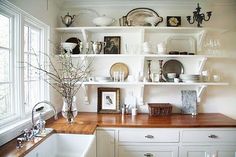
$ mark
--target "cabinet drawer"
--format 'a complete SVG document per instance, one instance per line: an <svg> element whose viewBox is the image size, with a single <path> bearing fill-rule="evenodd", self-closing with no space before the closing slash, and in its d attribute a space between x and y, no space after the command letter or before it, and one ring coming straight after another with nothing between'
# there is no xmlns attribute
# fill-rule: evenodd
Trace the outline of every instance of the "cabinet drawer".
<svg viewBox="0 0 236 157"><path fill-rule="evenodd" d="M182 141L185 142L231 142L235 144L236 144L236 131L224 130L205 130L207 131L202 130L188 131L190 130L186 131L183 131Z"/></svg>
<svg viewBox="0 0 236 157"><path fill-rule="evenodd" d="M161 131L149 130L123 130L119 131L119 141L122 142L179 142L179 131L173 131L165 130Z"/></svg>
<svg viewBox="0 0 236 157"><path fill-rule="evenodd" d="M139 146L120 146L119 149L119 157L178 157L178 146L168 146L170 145L162 146L152 146L143 145Z"/></svg>

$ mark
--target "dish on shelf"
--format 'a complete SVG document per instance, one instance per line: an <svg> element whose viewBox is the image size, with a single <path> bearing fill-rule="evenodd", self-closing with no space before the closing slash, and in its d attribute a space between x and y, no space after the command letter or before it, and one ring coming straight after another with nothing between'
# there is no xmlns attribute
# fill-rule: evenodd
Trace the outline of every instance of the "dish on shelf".
<svg viewBox="0 0 236 157"><path fill-rule="evenodd" d="M80 39L75 37L70 37L72 38L68 38L65 42L72 43L74 43L78 45L73 49L71 53L74 54L80 54L80 45L79 45L81 41Z"/></svg>
<svg viewBox="0 0 236 157"><path fill-rule="evenodd" d="M194 38L189 36L170 36L167 40L167 52L187 52L187 54L195 54L196 50L196 42Z"/></svg>
<svg viewBox="0 0 236 157"><path fill-rule="evenodd" d="M63 42L62 41L61 46L66 52L72 52L73 50L77 45L78 44L67 42Z"/></svg>
<svg viewBox="0 0 236 157"><path fill-rule="evenodd" d="M154 27L155 26L156 26L161 22L163 21L163 18L158 15L154 10L147 8L136 8L132 10L127 13L126 18L126 22L128 26L150 26L154 23L151 22L155 21ZM154 18L149 18L152 17Z"/></svg>
<svg viewBox="0 0 236 157"><path fill-rule="evenodd" d="M109 77L97 76L96 78L95 76L95 81L100 82L112 82L112 81L111 77Z"/></svg>
<svg viewBox="0 0 236 157"><path fill-rule="evenodd" d="M183 74L184 72L184 67L181 62L180 62L177 60L169 60L165 62L163 66L163 75L166 80L166 81L171 82L173 82L173 79L169 79L167 75L169 73L176 73L176 78L177 78L181 75L179 74Z"/></svg>
<svg viewBox="0 0 236 157"><path fill-rule="evenodd" d="M200 77L200 75L190 74L182 74L181 73L180 78L182 81L182 82L189 83L193 83L200 82L201 75Z"/></svg>
<svg viewBox="0 0 236 157"><path fill-rule="evenodd" d="M103 15L104 16L97 17L93 19L93 23L97 26L109 26L116 21L115 20L114 18Z"/></svg>
<svg viewBox="0 0 236 157"><path fill-rule="evenodd" d="M117 63L116 63L111 66L110 71L110 75L113 79L114 77L114 72L124 72L124 79L126 79L127 78L129 74L129 70L127 65L123 63L119 63L121 62Z"/></svg>

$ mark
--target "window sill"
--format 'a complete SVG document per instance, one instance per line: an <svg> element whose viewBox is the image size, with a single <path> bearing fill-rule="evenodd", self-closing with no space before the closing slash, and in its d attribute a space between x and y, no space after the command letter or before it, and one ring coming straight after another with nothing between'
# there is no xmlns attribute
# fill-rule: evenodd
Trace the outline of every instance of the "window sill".
<svg viewBox="0 0 236 157"><path fill-rule="evenodd" d="M22 134L22 132L24 129L28 129L32 127L32 125L31 118L27 118L22 120L21 120L14 123L10 125L0 129L0 146L1 146L13 139ZM49 110L42 115L44 116L46 120L52 117L53 115L53 114L52 110ZM35 117L35 120L39 119L38 118L38 117L39 116Z"/></svg>

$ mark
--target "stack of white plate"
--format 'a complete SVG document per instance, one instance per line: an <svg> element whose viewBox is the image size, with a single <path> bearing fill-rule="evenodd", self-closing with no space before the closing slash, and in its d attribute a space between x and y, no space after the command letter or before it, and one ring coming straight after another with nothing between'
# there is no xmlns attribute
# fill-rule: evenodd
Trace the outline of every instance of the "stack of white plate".
<svg viewBox="0 0 236 157"><path fill-rule="evenodd" d="M111 77L106 77L100 76L98 77L99 76L95 77L95 81L100 82L111 82L112 81Z"/></svg>
<svg viewBox="0 0 236 157"><path fill-rule="evenodd" d="M200 82L200 75L192 74L182 74L181 73L180 78L182 81L182 82L189 83L193 83Z"/></svg>

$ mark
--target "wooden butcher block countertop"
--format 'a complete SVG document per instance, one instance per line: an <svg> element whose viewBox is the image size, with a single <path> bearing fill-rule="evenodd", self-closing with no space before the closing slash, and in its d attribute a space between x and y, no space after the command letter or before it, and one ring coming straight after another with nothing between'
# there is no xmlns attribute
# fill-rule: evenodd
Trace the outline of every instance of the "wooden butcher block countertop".
<svg viewBox="0 0 236 157"><path fill-rule="evenodd" d="M48 120L46 126L54 129L56 133L84 134L94 134L97 127L119 127L142 128L232 128L236 128L236 120L230 118L222 114L216 113L211 113L199 114L196 116L176 114L173 114L169 116L164 116L152 117L147 114L139 114L136 116L116 114L108 114L86 113L79 113L75 120L74 124L68 124L65 119L61 115L57 121L52 119ZM19 150L15 150L16 143L15 139L0 147L0 156L6 156L7 153L14 154L13 156L22 156L44 140L37 140L36 144L32 146L32 142L27 146L27 150L23 148Z"/></svg>
<svg viewBox="0 0 236 157"><path fill-rule="evenodd" d="M48 123L47 127L53 128L56 132L61 133L89 134L93 134L97 127L121 127L144 128L194 128L215 127L236 127L236 121L222 114L217 113L213 113L199 114L196 116L176 114L172 114L171 116L164 116L152 117L147 114L139 114L136 116L126 115L122 116L121 114L108 114L86 113L80 113L76 118L75 122L72 124L67 124L65 118L61 117L56 121L53 120Z"/></svg>

